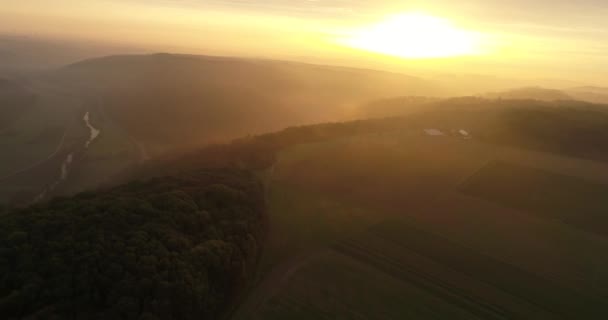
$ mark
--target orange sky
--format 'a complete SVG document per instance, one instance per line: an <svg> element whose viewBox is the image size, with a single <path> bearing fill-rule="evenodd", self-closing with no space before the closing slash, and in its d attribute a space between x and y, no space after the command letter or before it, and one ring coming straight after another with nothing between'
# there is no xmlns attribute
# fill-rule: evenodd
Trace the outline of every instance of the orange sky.
<svg viewBox="0 0 608 320"><path fill-rule="evenodd" d="M449 1L445 0L405 1L383 0L375 1L353 0L276 0L254 1L219 0L86 0L20 0L2 4L0 8L0 32L48 36L131 45L153 51L221 54L292 59L400 70L490 74L508 77L543 78L555 78L608 84L608 21L604 18L608 12L608 3L601 0L566 1L562 0L510 1L489 0ZM418 12L447 21L452 27L479 35L482 49L476 54L447 58L419 59L393 57L348 47L343 40L362 30L368 30L397 14ZM407 41L402 32L392 30L380 46ZM407 47L409 43L400 43L401 47Z"/></svg>

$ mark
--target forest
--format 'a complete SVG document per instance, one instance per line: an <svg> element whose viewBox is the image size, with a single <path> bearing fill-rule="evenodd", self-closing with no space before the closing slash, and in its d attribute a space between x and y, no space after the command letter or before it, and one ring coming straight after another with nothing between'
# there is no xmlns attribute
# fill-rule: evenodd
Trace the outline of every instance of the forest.
<svg viewBox="0 0 608 320"><path fill-rule="evenodd" d="M223 316L253 272L264 232L264 212L263 189L250 173L237 170L201 171L131 183L113 189L80 194L72 198L58 198L46 203L0 216L0 313L6 319L217 319Z"/></svg>

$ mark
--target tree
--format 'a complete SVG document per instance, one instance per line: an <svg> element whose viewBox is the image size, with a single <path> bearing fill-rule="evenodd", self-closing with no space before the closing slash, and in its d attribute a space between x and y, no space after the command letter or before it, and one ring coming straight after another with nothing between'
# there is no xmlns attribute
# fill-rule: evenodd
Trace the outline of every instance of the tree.
<svg viewBox="0 0 608 320"><path fill-rule="evenodd" d="M10 212L0 216L0 313L7 319L31 318L144 319L214 319L220 317L245 284L250 274L242 273L245 267L252 269L259 253L258 246L263 228L263 190L250 172L236 170L208 170L131 183L113 189L53 200L45 204Z"/></svg>

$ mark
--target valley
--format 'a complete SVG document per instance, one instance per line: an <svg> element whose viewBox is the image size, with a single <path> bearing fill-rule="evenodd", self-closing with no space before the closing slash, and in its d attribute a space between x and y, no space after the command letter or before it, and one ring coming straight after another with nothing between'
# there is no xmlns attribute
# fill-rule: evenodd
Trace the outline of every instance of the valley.
<svg viewBox="0 0 608 320"><path fill-rule="evenodd" d="M37 302L34 312L97 314L102 316L192 318L202 313L232 319L392 319L406 317L421 319L604 319L608 288L607 222L604 216L608 178L608 112L605 105L565 99L559 92L535 89L513 90L510 97L445 97L431 85L427 96L407 96L411 85L429 85L423 80L388 73L267 61L174 55L112 57L81 62L40 76L27 87L35 103L22 111L0 134L2 148L16 151L1 159L0 213L0 243L8 249L0 252L0 266L13 279L1 288L0 310L15 315L34 298L28 290L6 295L17 288L55 288L62 277L56 270L68 270L78 258L89 263L79 276L104 278L85 287L67 286ZM111 250L91 249L110 264L95 272L97 258L69 248L86 248L94 242L121 249L118 256ZM46 280L25 276L9 262L19 255L21 268ZM272 71L263 81L256 78L268 68ZM283 90L277 95L260 95L276 88ZM311 80L330 76L332 81L317 83ZM38 269L27 262L31 259L40 259ZM114 307L98 307L109 300ZM106 239L123 239L112 245Z"/></svg>
<svg viewBox="0 0 608 320"><path fill-rule="evenodd" d="M0 320L492 320L608 320L608 1L448 0L415 1L286 0L0 0Z"/></svg>

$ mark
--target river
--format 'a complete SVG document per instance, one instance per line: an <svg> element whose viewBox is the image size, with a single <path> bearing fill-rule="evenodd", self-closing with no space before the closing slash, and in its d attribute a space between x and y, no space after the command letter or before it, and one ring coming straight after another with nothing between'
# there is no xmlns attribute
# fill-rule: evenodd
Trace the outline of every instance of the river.
<svg viewBox="0 0 608 320"><path fill-rule="evenodd" d="M86 125L89 129L90 131L90 135L89 140L85 143L85 148L89 148L90 144L98 137L101 132L100 130L96 128L91 125L90 120L89 112L87 112L84 116L83 120L84 120Z"/></svg>
<svg viewBox="0 0 608 320"><path fill-rule="evenodd" d="M59 186L59 184L67 180L69 173L74 161L74 152L72 152L67 155L66 159L62 162L60 169L60 177L54 182L47 187L41 194L37 196L34 202L39 202L45 198ZM90 132L89 137L84 146L86 150L89 148L91 143L100 135L101 131L93 126L90 122L90 112L86 112L83 118L83 120Z"/></svg>

